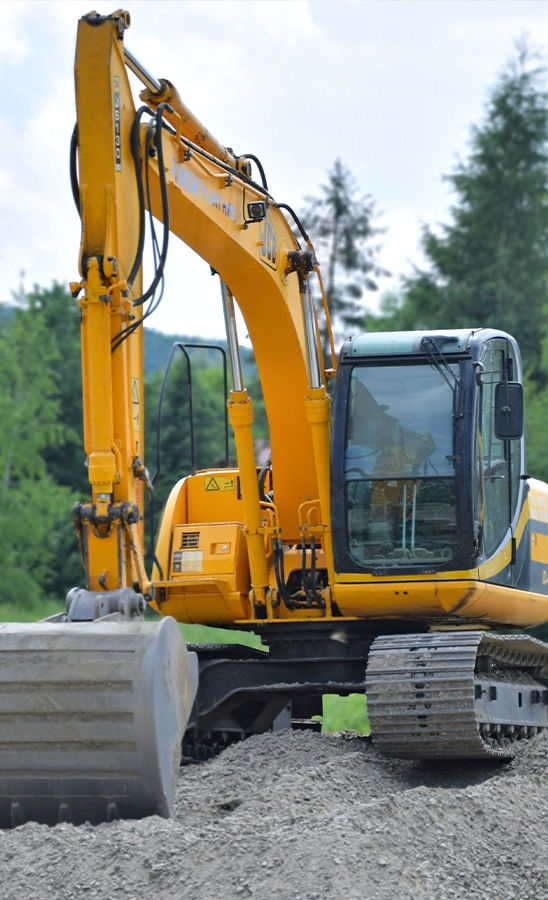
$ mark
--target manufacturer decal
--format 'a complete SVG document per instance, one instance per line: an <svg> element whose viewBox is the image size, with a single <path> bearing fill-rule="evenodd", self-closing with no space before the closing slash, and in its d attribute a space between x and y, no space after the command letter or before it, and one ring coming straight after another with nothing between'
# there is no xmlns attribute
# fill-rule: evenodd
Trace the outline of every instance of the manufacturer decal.
<svg viewBox="0 0 548 900"><path fill-rule="evenodd" d="M172 159L171 174L172 181L189 194L204 201L218 210L232 221L236 223L236 208L233 204L225 202L220 194L214 189L210 187L195 174L189 171L182 163L178 163L176 159Z"/></svg>
<svg viewBox="0 0 548 900"><path fill-rule="evenodd" d="M113 98L114 114L114 135L115 157L115 165L116 171L120 172L122 168L121 141L121 114L120 89L119 77L114 75L114 94Z"/></svg>
<svg viewBox="0 0 548 900"><path fill-rule="evenodd" d="M260 258L270 267L276 270L277 264L277 234L268 214L263 221L263 228L261 234L261 243Z"/></svg>

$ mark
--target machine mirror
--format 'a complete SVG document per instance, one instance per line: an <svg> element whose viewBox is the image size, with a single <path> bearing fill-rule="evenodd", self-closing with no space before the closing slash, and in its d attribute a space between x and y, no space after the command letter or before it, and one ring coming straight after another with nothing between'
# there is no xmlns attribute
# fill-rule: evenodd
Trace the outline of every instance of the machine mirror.
<svg viewBox="0 0 548 900"><path fill-rule="evenodd" d="M523 432L523 388L520 382L502 382L495 385L495 429L496 437L502 440L521 438Z"/></svg>

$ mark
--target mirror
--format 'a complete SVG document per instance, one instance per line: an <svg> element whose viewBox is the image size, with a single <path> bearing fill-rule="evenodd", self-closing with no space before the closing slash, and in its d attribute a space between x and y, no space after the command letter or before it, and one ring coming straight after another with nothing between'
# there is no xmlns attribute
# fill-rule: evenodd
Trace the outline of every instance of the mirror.
<svg viewBox="0 0 548 900"><path fill-rule="evenodd" d="M523 433L523 388L520 382L500 382L495 387L495 431L497 438L503 440L520 438Z"/></svg>

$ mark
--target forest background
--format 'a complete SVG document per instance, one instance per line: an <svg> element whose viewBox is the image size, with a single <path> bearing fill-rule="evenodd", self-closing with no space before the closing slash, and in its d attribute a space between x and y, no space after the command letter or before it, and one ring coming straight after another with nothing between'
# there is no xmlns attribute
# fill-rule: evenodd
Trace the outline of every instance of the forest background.
<svg viewBox="0 0 548 900"><path fill-rule="evenodd" d="M376 211L379 199L363 193L340 158L334 162L316 196L307 199L300 215L314 242L322 266L338 347L345 336L362 331L491 325L512 333L520 343L526 375L528 471L548 481L546 410L548 406L548 101L543 64L522 41L490 92L482 122L471 129L468 154L447 176L454 200L449 224L424 226L421 245L428 264L400 281L399 289L378 299L377 278L382 272L382 216ZM38 617L62 607L67 589L83 580L72 522L72 505L89 495L83 447L79 320L78 306L64 286L55 283L49 287L37 286L0 304L0 554L3 582L0 618ZM192 469L187 372L182 360L173 366L165 394L161 423L161 467L155 482L155 506L159 514L171 485ZM198 468L217 463L225 454L223 377L215 350L193 349L193 376L195 463ZM190 336L166 336L145 327L146 458L152 475L157 469L156 411L166 362L174 340L196 343ZM256 439L262 447L268 445L268 429L256 370L249 351L244 351L246 382L256 405Z"/></svg>

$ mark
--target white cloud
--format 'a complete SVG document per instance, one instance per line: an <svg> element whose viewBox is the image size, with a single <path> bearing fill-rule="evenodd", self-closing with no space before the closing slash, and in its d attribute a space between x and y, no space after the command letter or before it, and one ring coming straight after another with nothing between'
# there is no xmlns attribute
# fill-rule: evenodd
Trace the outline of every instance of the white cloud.
<svg viewBox="0 0 548 900"><path fill-rule="evenodd" d="M28 12L28 4L24 2L2 3L2 27L0 31L0 70L5 76L9 76L9 68L10 64L22 62L29 54L31 49L25 35L24 22Z"/></svg>
<svg viewBox="0 0 548 900"><path fill-rule="evenodd" d="M363 193L371 193L383 215L379 224L386 226L381 261L396 276L421 260L418 242L421 221L431 224L446 218L450 196L441 174L451 171L458 153L465 156L470 125L481 117L488 90L512 51L514 40L524 29L542 37L548 33L548 3L480 0L346 2L290 0L245 0L217 2L131 0L132 23L125 42L155 77L166 76L176 83L186 103L220 141L240 152L256 152L263 162L273 195L300 210L303 196L313 194L338 155L353 172ZM68 179L68 141L74 120L73 65L78 17L90 11L90 0L22 0L2 4L3 28L0 37L0 68L5 88L0 120L0 189L0 227L4 298L19 285L19 270L27 269L27 284L76 279L80 230ZM165 306L152 323L165 328L219 334L218 289L204 262L178 252L174 240L169 262Z"/></svg>
<svg viewBox="0 0 548 900"><path fill-rule="evenodd" d="M212 22L217 26L222 22L224 30L241 35L248 33L257 34L262 32L264 40L282 40L291 46L303 38L317 38L322 36L322 30L314 16L311 3L307 0L241 0L225 0L221 3L198 0L187 0L184 5L183 15L191 12ZM256 42L254 46L248 48L248 52L252 55L256 62L260 62L261 43Z"/></svg>

